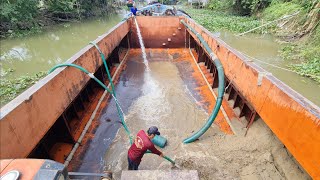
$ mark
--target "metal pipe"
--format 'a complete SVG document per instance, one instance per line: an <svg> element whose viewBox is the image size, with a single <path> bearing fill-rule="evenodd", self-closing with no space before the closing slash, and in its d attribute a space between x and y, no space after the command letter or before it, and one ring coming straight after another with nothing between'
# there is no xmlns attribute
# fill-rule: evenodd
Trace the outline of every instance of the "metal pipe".
<svg viewBox="0 0 320 180"><path fill-rule="evenodd" d="M211 59L215 65L217 69L218 73L218 81L219 79L218 86L218 94L217 98L216 103L209 118L202 128L191 136L187 138L182 142L186 143L190 143L196 140L201 136L207 131L214 121L218 113L221 106L224 92L224 73L222 65L219 59L215 56L213 52L209 46L200 34L183 20L179 21L193 33L194 33L200 42L209 54Z"/></svg>
<svg viewBox="0 0 320 180"><path fill-rule="evenodd" d="M89 176L94 177L92 176L99 177L112 178L112 172L96 173L92 173L76 172L68 172L68 175L71 176Z"/></svg>

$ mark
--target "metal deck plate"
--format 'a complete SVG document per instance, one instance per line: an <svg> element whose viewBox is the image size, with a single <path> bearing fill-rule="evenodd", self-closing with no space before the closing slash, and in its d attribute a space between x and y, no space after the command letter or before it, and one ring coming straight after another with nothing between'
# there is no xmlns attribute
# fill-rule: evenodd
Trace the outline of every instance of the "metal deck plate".
<svg viewBox="0 0 320 180"><path fill-rule="evenodd" d="M199 180L198 172L195 170L173 170L169 171L161 170L138 170L136 171L122 171L121 180L168 180L166 179L175 180L180 180L184 179L191 180Z"/></svg>

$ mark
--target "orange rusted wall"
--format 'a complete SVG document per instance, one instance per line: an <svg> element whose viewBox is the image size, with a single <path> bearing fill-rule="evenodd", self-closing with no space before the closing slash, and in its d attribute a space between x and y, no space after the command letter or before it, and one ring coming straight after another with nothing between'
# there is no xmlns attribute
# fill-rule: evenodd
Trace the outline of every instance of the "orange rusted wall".
<svg viewBox="0 0 320 180"><path fill-rule="evenodd" d="M3 159L5 160L0 160L0 177L4 175L10 171L15 170L19 171L20 174L19 179L20 180L28 180L33 179L40 169L43 164L44 164L45 160L39 159Z"/></svg>
<svg viewBox="0 0 320 180"><path fill-rule="evenodd" d="M55 122L57 119L75 98L90 79L86 74L72 67L61 68L50 74L9 103L1 109L0 132L1 130L0 143L0 158L23 158L29 155L29 154L43 137ZM120 43L120 42L127 34L129 32L130 22L121 22L108 32L97 39L95 41L107 57ZM95 72L102 64L101 58L96 48L91 45L88 45L70 58L67 62L80 65L91 72Z"/></svg>
<svg viewBox="0 0 320 180"><path fill-rule="evenodd" d="M185 47L185 28L180 23L180 17L170 16L166 17L148 16L138 16L136 18L143 38L144 44L146 48L172 48ZM131 34L130 32L131 37L130 41L131 43L131 47L140 48L139 40L138 39L136 26L134 20L130 19L132 20L131 30ZM169 43L168 38L172 39ZM165 46L161 45L166 42ZM177 28L181 27L181 29Z"/></svg>
<svg viewBox="0 0 320 180"><path fill-rule="evenodd" d="M201 26L197 24L191 19L187 22L200 33L220 60L223 65L224 70L227 77L252 105L260 116L283 143L308 173L315 179L320 179L320 109L312 103L266 71L230 47L221 40L215 37L208 31ZM260 86L258 84L258 75L264 75ZM194 39L198 41L196 37L191 33Z"/></svg>

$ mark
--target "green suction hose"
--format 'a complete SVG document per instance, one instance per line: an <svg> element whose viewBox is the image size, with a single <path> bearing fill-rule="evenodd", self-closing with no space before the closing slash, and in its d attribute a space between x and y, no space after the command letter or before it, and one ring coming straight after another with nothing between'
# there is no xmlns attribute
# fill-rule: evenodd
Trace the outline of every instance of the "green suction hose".
<svg viewBox="0 0 320 180"><path fill-rule="evenodd" d="M105 56L96 43L92 42L88 43L91 44L96 47L96 48L98 51L103 62L104 66L105 67L109 82L110 82L112 89L112 94L113 94L115 98L116 96L115 89L113 81L110 73L108 68ZM124 123L124 118L122 113L120 113L119 116L125 129L129 136L130 140L130 142L133 142L133 140L131 136L130 137L130 132L125 122ZM120 107L118 105L117 108L118 112L120 111Z"/></svg>
<svg viewBox="0 0 320 180"><path fill-rule="evenodd" d="M174 161L168 157L166 156L163 157L163 158L170 162L174 165L176 165L175 162L176 161Z"/></svg>
<svg viewBox="0 0 320 180"><path fill-rule="evenodd" d="M224 92L224 73L222 65L219 59L215 56L213 52L209 46L200 34L193 28L182 20L180 22L196 35L199 40L206 50L210 55L210 57L213 61L217 69L218 73L218 77L219 81L218 86L218 95L215 106L209 118L203 127L197 132L183 141L185 143L190 143L196 140L201 136L207 131L214 121L218 113L221 106Z"/></svg>
<svg viewBox="0 0 320 180"><path fill-rule="evenodd" d="M92 78L106 90L110 93L111 93L113 92L109 89L98 79L91 73L84 68L78 65L73 64L69 63L65 63L63 64L59 64L55 66L49 70L48 74L52 73L54 70L58 68L67 66L74 67L84 72L90 76Z"/></svg>
<svg viewBox="0 0 320 180"><path fill-rule="evenodd" d="M109 71L107 65L105 56L96 43L92 42L88 43L91 44L95 46L99 53L104 64L108 77L109 81L111 84L112 90L115 97L116 97L116 95L114 85ZM164 156L165 159L169 161L173 164L175 164L175 162L168 157L166 156ZM124 121L123 122L123 123L127 132L129 132L130 135L130 132L128 128L126 129L127 126L126 125ZM133 141L131 137L132 136L128 136L130 137L130 142L134 142ZM152 153L149 151L147 151L147 153Z"/></svg>
<svg viewBox="0 0 320 180"><path fill-rule="evenodd" d="M107 74L109 81L111 85L114 96L116 97L115 89L114 84L112 80L112 78L108 68L105 56L96 43L92 42L88 43L91 44L95 46L99 53L104 64Z"/></svg>
<svg viewBox="0 0 320 180"><path fill-rule="evenodd" d="M92 42L88 43L91 44L95 46L99 53L105 67L109 82L110 82L112 89L112 91L115 98L116 96L115 89L113 81L110 73L108 68L105 56L96 43ZM119 116L125 129L129 136L130 141L132 144L133 140L131 136L130 137L130 132L124 120L123 114L119 114ZM119 112L119 108L117 105L117 109Z"/></svg>
<svg viewBox="0 0 320 180"><path fill-rule="evenodd" d="M118 114L122 122L122 124L124 128L130 139L130 144L133 144L133 140L132 139L131 134L128 128L120 111L121 109L119 104L117 100L112 91L108 88L98 79L91 73L89 71L82 67L81 66L69 63L65 63L63 64L59 64L55 66L49 70L48 74L52 73L55 69L62 67L68 66L76 68L82 71L88 75L89 77L93 79L107 91L115 98L116 105L118 110ZM173 164L174 166L175 164L175 162L173 160L166 156L162 157L167 160ZM149 151L145 152L148 153L152 153ZM109 82L112 82L112 78L111 81Z"/></svg>
<svg viewBox="0 0 320 180"><path fill-rule="evenodd" d="M123 126L126 132L130 138L130 143L134 142L133 141L130 135L130 132L124 120L124 118L122 114L120 109L121 109L119 104L116 99L116 98L111 90L107 88L104 84L91 73L84 68L78 65L73 64L69 63L64 63L66 64L59 64L55 66L51 69L49 70L49 74L54 71L54 70L58 68L67 66L74 67L84 72L88 75L93 79L106 90L115 98L116 105L117 107L118 115L120 118Z"/></svg>

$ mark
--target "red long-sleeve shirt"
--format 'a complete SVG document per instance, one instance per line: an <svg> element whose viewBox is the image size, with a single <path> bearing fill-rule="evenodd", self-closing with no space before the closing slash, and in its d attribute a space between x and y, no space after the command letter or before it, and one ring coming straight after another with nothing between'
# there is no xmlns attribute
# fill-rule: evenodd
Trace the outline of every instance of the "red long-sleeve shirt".
<svg viewBox="0 0 320 180"><path fill-rule="evenodd" d="M142 158L146 151L149 150L153 153L159 155L161 155L161 152L155 148L154 144L150 140L145 132L146 131L140 130L137 135L134 142L129 149L128 153L128 157L133 161L138 164L140 164Z"/></svg>

